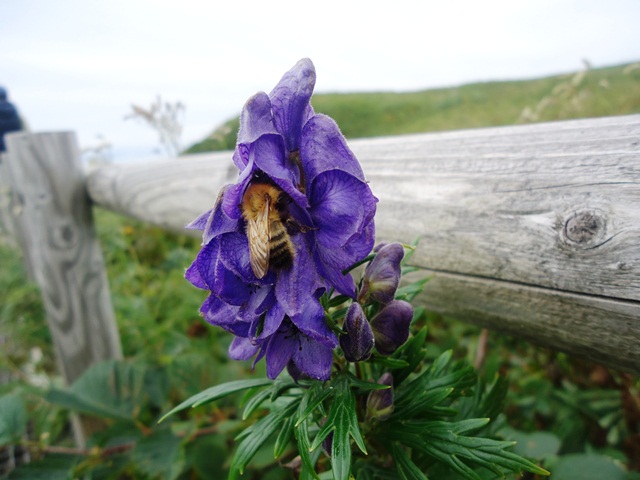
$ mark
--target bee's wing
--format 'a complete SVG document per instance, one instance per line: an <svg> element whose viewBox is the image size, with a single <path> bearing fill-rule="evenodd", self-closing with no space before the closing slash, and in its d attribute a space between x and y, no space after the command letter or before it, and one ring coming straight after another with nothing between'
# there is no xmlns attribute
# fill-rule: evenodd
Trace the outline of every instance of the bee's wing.
<svg viewBox="0 0 640 480"><path fill-rule="evenodd" d="M247 234L249 246L250 260L250 264L253 272L258 279L263 278L266 274L269 266L270 248L270 222L269 218L270 202L268 195L262 208L254 219L249 219L247 223Z"/></svg>

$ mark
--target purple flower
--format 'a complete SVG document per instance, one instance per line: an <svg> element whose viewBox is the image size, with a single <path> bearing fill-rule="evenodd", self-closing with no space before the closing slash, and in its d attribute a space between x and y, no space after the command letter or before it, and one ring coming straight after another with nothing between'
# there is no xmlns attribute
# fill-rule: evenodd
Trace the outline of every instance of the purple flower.
<svg viewBox="0 0 640 480"><path fill-rule="evenodd" d="M410 325L413 315L413 308L411 304L405 301L399 300L393 300L384 307L371 321L371 326L374 335L376 348L379 353L383 355L392 355L408 338Z"/></svg>
<svg viewBox="0 0 640 480"><path fill-rule="evenodd" d="M384 304L391 302L394 298L398 286L401 273L401 262L404 256L404 249L402 245L398 243L390 243L380 247L375 257L366 268L364 273L363 286L359 293L359 300L363 299L367 300L371 299Z"/></svg>
<svg viewBox="0 0 640 480"><path fill-rule="evenodd" d="M340 345L344 353L345 358L351 362L365 361L369 358L374 346L374 338L373 333L360 304L353 302L349 308L344 325L345 334L340 336Z"/></svg>
<svg viewBox="0 0 640 480"><path fill-rule="evenodd" d="M309 102L315 85L315 69L310 59L303 59L285 74L270 94L258 93L248 100L242 111L237 146L232 158L239 171L238 182L223 188L213 209L197 218L189 227L203 230L203 246L185 276L193 285L211 292L200 310L205 320L237 335L230 353L235 358L266 357L268 377L275 378L286 366L292 371L315 378L325 379L329 377L331 366L331 350L338 345L337 337L327 326L319 298L330 289L355 298L354 278L341 272L363 258L372 250L374 239L374 217L377 200L370 190L360 166L334 121L328 117L314 112Z"/></svg>

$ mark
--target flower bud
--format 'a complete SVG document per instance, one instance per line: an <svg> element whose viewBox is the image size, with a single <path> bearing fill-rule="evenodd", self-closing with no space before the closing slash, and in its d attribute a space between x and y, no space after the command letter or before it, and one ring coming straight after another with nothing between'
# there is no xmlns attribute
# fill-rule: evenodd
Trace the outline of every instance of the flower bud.
<svg viewBox="0 0 640 480"><path fill-rule="evenodd" d="M359 294L358 300L365 299L371 299L384 304L391 302L394 298L399 283L400 273L400 264L404 255L404 249L402 245L398 243L390 243L382 246L377 252L378 253L365 269L362 288Z"/></svg>
<svg viewBox="0 0 640 480"><path fill-rule="evenodd" d="M375 340L375 345L378 352L383 355L391 355L408 339L409 333L409 329L413 315L413 308L411 304L405 301L399 300L394 300L386 305L371 321L371 327Z"/></svg>
<svg viewBox="0 0 640 480"><path fill-rule="evenodd" d="M386 420L392 414L394 407L393 378L390 373L384 373L376 383L384 385L388 385L390 388L382 390L372 390L369 394L367 400L367 419Z"/></svg>
<svg viewBox="0 0 640 480"><path fill-rule="evenodd" d="M351 362L365 361L369 358L374 345L374 338L373 333L360 304L354 301L349 308L344 325L344 329L346 333L340 336L340 344L346 359Z"/></svg>

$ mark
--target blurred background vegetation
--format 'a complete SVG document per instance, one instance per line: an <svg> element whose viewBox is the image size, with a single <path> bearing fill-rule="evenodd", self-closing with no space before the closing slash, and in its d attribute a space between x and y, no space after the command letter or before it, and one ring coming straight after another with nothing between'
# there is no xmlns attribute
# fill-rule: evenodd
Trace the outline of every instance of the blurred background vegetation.
<svg viewBox="0 0 640 480"><path fill-rule="evenodd" d="M187 412L156 427L158 417L184 399L209 386L237 378L263 375L262 366L252 373L250 363L228 361L226 350L231 336L204 323L197 313L205 295L182 278L199 247L198 238L176 235L96 207L95 218L107 269L126 360L93 368L70 389L65 389L55 369L55 358L37 288L27 280L18 249L5 238L0 243L0 412L0 462L29 463L12 471L9 478L68 478L117 479L142 478L223 478L235 434L245 426L231 400ZM640 479L640 383L637 378L491 331L479 376L490 383L498 372L510 380L500 435L517 440L516 453L535 459L554 472L553 479ZM640 113L640 63L593 70L588 67L575 74L515 82L492 82L410 93L319 94L311 99L315 110L333 116L348 138L386 135L597 116ZM451 348L457 358L474 362L483 334L479 328L425 311L430 359ZM75 411L99 420L103 430L91 439L86 449L74 448L66 412ZM233 149L239 121L233 118L186 152ZM244 478L289 478L265 449ZM88 388L96 384L105 385L104 389ZM455 475L438 477L456 479Z"/></svg>

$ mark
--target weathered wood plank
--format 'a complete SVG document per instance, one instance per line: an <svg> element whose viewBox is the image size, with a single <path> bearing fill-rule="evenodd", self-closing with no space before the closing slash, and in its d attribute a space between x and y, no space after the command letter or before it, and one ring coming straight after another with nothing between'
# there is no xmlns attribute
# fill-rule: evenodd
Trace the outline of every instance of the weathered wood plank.
<svg viewBox="0 0 640 480"><path fill-rule="evenodd" d="M21 245L29 257L33 276L41 289L48 322L55 346L60 371L67 382L71 383L91 364L98 361L122 356L120 341L116 326L102 255L93 225L91 207L86 191L76 139L74 133L13 133L5 137L8 153L7 166L11 173L12 189L23 201L18 215L20 222L28 228Z"/></svg>
<svg viewBox="0 0 640 480"><path fill-rule="evenodd" d="M562 350L585 354L599 361L640 373L640 366L628 366L639 358L640 340L640 115L627 116L350 141L380 202L376 219L378 240L421 241L413 262L447 278L446 289L434 288L440 298L456 298L456 306L436 301L432 307L514 334L523 335ZM157 164L102 168L89 173L89 194L99 204L177 230L212 204L221 185L234 181L235 173L228 152ZM496 302L478 302L481 280L496 282L490 289ZM620 328L603 333L602 326L610 327L618 312L624 312ZM536 318L549 330L536 333ZM548 315L561 315L562 323L555 325ZM590 338L577 344L576 331ZM519 287L528 294L515 295ZM521 312L521 318L508 312Z"/></svg>

